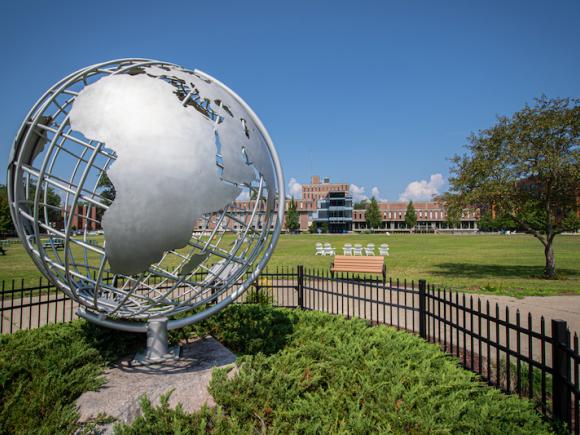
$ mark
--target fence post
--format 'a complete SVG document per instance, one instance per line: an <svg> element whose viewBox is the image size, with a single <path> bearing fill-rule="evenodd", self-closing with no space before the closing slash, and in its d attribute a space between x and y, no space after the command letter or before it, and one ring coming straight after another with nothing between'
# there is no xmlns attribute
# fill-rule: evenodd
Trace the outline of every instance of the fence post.
<svg viewBox="0 0 580 435"><path fill-rule="evenodd" d="M304 308L303 291L303 280L304 278L303 265L298 265L297 268L298 273L297 276L297 287L298 307L302 309Z"/></svg>
<svg viewBox="0 0 580 435"><path fill-rule="evenodd" d="M552 320L552 357L553 379L552 401L553 403L553 418L569 425L571 421L571 407L570 392L567 383L571 382L570 358L563 348L570 346L570 334L567 327L567 323L562 320Z"/></svg>
<svg viewBox="0 0 580 435"><path fill-rule="evenodd" d="M426 280L422 279L419 282L419 333L422 338L427 339L426 326L426 289L427 283L426 285Z"/></svg>

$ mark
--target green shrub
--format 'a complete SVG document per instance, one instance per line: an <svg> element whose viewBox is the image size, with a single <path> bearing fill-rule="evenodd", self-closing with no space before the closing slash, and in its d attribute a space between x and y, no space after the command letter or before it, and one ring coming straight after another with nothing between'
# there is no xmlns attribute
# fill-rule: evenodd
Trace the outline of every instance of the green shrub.
<svg viewBox="0 0 580 435"><path fill-rule="evenodd" d="M234 419L223 415L220 408L212 409L205 406L199 411L193 414L185 413L180 404L175 408L170 408L168 401L170 393L160 397L160 406L154 407L146 396L141 399L141 408L142 414L130 425L116 424L114 428L116 435L146 435L195 434L204 435L209 432L229 434L247 434L252 432L253 428L249 423L241 425Z"/></svg>
<svg viewBox="0 0 580 435"><path fill-rule="evenodd" d="M226 345L245 355L239 359L240 372L230 381L225 370L216 370L209 389L219 406L213 410L205 409L192 416L177 410L147 407L147 417L138 420L131 426L118 426L119 433L168 433L175 429L183 433L197 433L203 420L203 431L218 433L255 432L290 433L368 433L372 432L419 433L546 433L550 430L529 401L506 395L479 382L474 374L459 367L457 361L415 336L386 327L370 327L361 320L348 320L320 313L276 309L266 306L233 306L197 326L198 333L211 333ZM275 345L267 346L266 341L274 338ZM279 331L273 335L267 325ZM281 331L285 339L276 338Z"/></svg>
<svg viewBox="0 0 580 435"><path fill-rule="evenodd" d="M121 434L218 433L232 434L255 432L362 433L366 432L425 433L547 433L550 429L529 401L508 396L479 382L474 374L460 368L456 360L415 336L386 327L370 327L362 320L349 320L321 313L279 309L266 305L235 305L198 324L189 327L178 334L212 335L240 355L238 375L229 380L225 370L216 370L209 389L219 406L212 409L206 407L191 415L179 407L170 409L166 398L155 408L145 397L142 401L143 415L130 425L116 425L115 430ZM0 433L71 433L77 429L74 402L81 392L97 388L102 382L100 374L107 363L144 345L144 335L132 335L101 329L81 321L0 337Z"/></svg>
<svg viewBox="0 0 580 435"><path fill-rule="evenodd" d="M143 345L143 335L136 336L100 328L82 321L75 321L70 323L51 325L35 330L18 332L12 335L0 336L0 433L69 433L74 431L77 415L74 402L82 392L95 389L102 384L101 375L104 365L124 353Z"/></svg>
<svg viewBox="0 0 580 435"><path fill-rule="evenodd" d="M507 360L502 357L499 364L500 376L499 382L503 389L510 391L517 395L517 385L518 373L517 362L513 362L513 359L509 362L510 372L509 386L507 376ZM539 409L542 402L542 371L536 367L532 367L531 385L532 391L532 395L531 399ZM529 372L529 366L526 362L521 362L519 371L520 385L520 394L524 397L530 397ZM552 374L545 373L546 406L551 409L552 399ZM492 364L492 379L497 380L497 364Z"/></svg>
<svg viewBox="0 0 580 435"><path fill-rule="evenodd" d="M268 355L275 353L286 346L294 330L294 326L298 320L298 313L290 310L274 309L268 305L257 304L241 305L231 306L204 321L192 326L191 329L194 334L200 337L211 335L235 353L244 355L262 353Z"/></svg>

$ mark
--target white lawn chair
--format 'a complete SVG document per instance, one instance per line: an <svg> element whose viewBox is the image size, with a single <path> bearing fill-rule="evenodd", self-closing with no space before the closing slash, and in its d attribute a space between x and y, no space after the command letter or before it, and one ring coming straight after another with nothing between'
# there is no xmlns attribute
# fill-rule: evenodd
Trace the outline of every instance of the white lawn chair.
<svg viewBox="0 0 580 435"><path fill-rule="evenodd" d="M384 256L389 256L389 245L387 244L381 244L379 247L379 255Z"/></svg>
<svg viewBox="0 0 580 435"><path fill-rule="evenodd" d="M354 256L362 256L362 251L363 249L361 244L355 244L353 248L353 252Z"/></svg>
<svg viewBox="0 0 580 435"><path fill-rule="evenodd" d="M323 243L318 242L317 244L316 242L315 248L316 250L315 255L319 255L323 256L327 254L326 253L322 244Z"/></svg>
<svg viewBox="0 0 580 435"><path fill-rule="evenodd" d="M374 253L375 245L373 244L367 244L366 248L365 249L365 255L368 256L375 256L375 251Z"/></svg>
<svg viewBox="0 0 580 435"><path fill-rule="evenodd" d="M330 256L334 256L335 254L335 248L332 247L330 243L325 243L324 246L325 255Z"/></svg>
<svg viewBox="0 0 580 435"><path fill-rule="evenodd" d="M345 244L343 248L343 254L346 256L351 256L353 255L353 251L352 244Z"/></svg>

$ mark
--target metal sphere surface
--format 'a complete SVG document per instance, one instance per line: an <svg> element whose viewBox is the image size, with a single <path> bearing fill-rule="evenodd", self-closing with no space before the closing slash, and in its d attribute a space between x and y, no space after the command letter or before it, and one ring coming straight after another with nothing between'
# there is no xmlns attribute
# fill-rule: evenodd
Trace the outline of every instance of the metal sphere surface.
<svg viewBox="0 0 580 435"><path fill-rule="evenodd" d="M8 188L12 217L22 243L42 273L89 312L119 328L128 320L146 320L186 313L173 323L173 328L195 322L223 308L244 293L269 260L281 230L284 208L284 181L276 150L264 126L245 102L231 90L208 74L165 62L143 59L124 59L94 65L75 72L50 88L27 114L14 141L8 169Z"/></svg>

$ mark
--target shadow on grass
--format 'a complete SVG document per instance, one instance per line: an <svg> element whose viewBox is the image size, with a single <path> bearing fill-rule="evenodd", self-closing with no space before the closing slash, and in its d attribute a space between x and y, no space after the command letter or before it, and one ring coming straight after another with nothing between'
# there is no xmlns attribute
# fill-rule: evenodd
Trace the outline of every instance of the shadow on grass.
<svg viewBox="0 0 580 435"><path fill-rule="evenodd" d="M448 262L434 265L437 269L431 271L432 274L438 276L450 276L472 278L489 278L493 277L502 278L507 278L511 277L520 278L543 278L544 266L507 265L495 264L490 264L454 263ZM557 278L562 279L576 277L580 275L578 271L571 269L567 269L557 268Z"/></svg>

